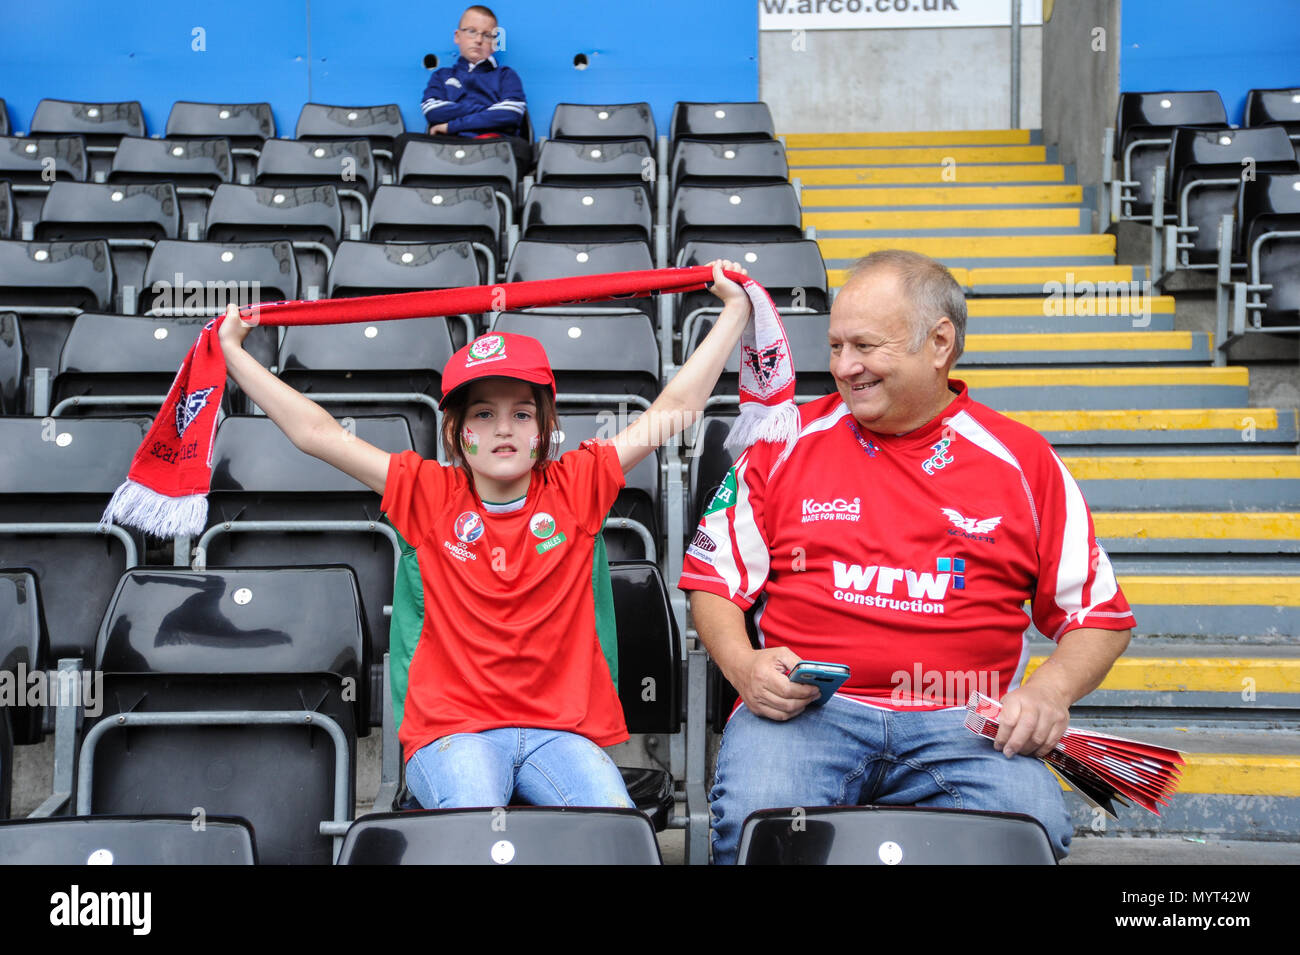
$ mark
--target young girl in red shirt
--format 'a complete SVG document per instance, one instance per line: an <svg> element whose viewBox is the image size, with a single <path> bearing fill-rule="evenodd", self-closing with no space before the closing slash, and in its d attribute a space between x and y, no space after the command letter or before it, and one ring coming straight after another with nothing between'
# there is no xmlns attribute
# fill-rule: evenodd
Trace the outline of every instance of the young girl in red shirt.
<svg viewBox="0 0 1300 955"><path fill-rule="evenodd" d="M395 618L391 645L410 652L404 705L399 717L408 788L424 808L506 805L513 796L535 805L632 806L619 772L602 748L628 739L623 713L598 638L594 568L604 566L600 529L628 471L697 418L750 316L746 291L723 275L722 269L745 273L736 263L715 261L713 291L725 305L712 330L644 415L608 442L590 441L552 461L548 452L557 423L554 378L540 343L526 336L498 333L481 336L454 354L444 370L442 440L450 466L411 453L388 454L345 430L327 411L272 374L241 348L251 324L223 321L219 334L230 377L301 450L335 466L383 496L382 510L418 558L424 606L418 634L401 632Z"/></svg>

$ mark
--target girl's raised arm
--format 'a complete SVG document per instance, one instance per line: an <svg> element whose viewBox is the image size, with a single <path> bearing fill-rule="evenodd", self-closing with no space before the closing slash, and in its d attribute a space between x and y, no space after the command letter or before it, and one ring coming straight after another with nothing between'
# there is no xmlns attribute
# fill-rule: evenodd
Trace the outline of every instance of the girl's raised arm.
<svg viewBox="0 0 1300 955"><path fill-rule="evenodd" d="M740 286L723 275L723 269L747 274L745 269L730 261L720 260L712 263L714 270L713 293L722 300L724 306L712 329L646 412L613 439L624 474L630 471L645 457L698 419L731 353L736 347L750 316L751 306L748 296Z"/></svg>
<svg viewBox="0 0 1300 955"><path fill-rule="evenodd" d="M219 330L219 337L230 377L286 435L299 450L318 458L346 473L381 495L384 493L390 455L359 438L344 428L323 408L274 375L243 349L242 343L253 326L240 319L237 306L231 305Z"/></svg>

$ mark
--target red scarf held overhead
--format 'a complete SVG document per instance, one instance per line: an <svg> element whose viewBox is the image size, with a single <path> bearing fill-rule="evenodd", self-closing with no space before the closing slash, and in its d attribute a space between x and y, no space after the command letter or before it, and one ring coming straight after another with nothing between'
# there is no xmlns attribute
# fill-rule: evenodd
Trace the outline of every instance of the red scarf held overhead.
<svg viewBox="0 0 1300 955"><path fill-rule="evenodd" d="M205 528L215 426L228 375L218 333L224 315L206 324L183 362L154 423L134 457L125 482L116 490L101 521L134 527L161 538L199 535ZM712 283L712 267L699 267L638 271L441 290L399 293L346 299L279 302L242 308L241 317L271 326L338 324L493 312L694 291ZM739 273L727 272L728 277L742 284L751 300L752 316L741 342L741 415L733 429L728 445L744 447L756 440L789 441L797 434L793 364L778 313L763 287Z"/></svg>

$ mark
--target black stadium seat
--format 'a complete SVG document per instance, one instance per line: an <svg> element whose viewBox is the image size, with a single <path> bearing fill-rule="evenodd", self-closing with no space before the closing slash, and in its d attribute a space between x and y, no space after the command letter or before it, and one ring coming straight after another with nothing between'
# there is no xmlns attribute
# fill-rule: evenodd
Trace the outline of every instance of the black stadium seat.
<svg viewBox="0 0 1300 955"><path fill-rule="evenodd" d="M1190 239L1190 247L1180 249L1179 264L1183 267L1193 266L1212 267L1217 259L1219 222L1222 215L1233 211L1243 178L1271 172L1299 171L1289 139L1281 126L1238 129L1225 126L1216 129L1178 128L1172 134L1166 173L1165 206L1167 213L1175 215L1180 237Z"/></svg>
<svg viewBox="0 0 1300 955"><path fill-rule="evenodd" d="M63 347L52 388L51 415L154 414L161 405L181 364L208 318L155 318L84 312L76 318Z"/></svg>
<svg viewBox="0 0 1300 955"><path fill-rule="evenodd" d="M11 126L6 104L4 99L0 97L0 136L9 136L11 132Z"/></svg>
<svg viewBox="0 0 1300 955"><path fill-rule="evenodd" d="M29 135L33 137L75 135L83 135L91 161L91 173L101 172L108 167L108 161L123 137L144 137L148 135L141 105L138 101L107 103L87 103L48 99L43 99L38 103L30 125Z"/></svg>
<svg viewBox="0 0 1300 955"><path fill-rule="evenodd" d="M159 240L179 238L180 206L175 187L169 182L138 184L55 182L46 196L39 219L34 228L34 237L41 241L103 238L108 243L119 293L128 288L139 291L149 253Z"/></svg>
<svg viewBox="0 0 1300 955"><path fill-rule="evenodd" d="M21 320L16 313L0 311L0 415L17 415L31 412L26 406L26 389L25 382L28 372L28 362L25 337Z"/></svg>
<svg viewBox="0 0 1300 955"><path fill-rule="evenodd" d="M0 181L0 240L13 238L14 228L17 218L11 184L7 181Z"/></svg>
<svg viewBox="0 0 1300 955"><path fill-rule="evenodd" d="M828 313L815 314L788 314L781 317L790 349L796 380L796 388L798 396L819 397L835 391L835 382L829 371ZM731 353L714 389L714 395L738 396L740 350L738 345ZM714 316L703 317L693 325L693 333L687 343L686 356L691 354L712 328Z"/></svg>
<svg viewBox="0 0 1300 955"><path fill-rule="evenodd" d="M225 138L166 140L125 138L119 146L107 178L110 183L155 183L168 180L174 184L181 203L181 226L183 236L197 238L201 234L208 204L217 186L233 181L235 165L230 144Z"/></svg>
<svg viewBox="0 0 1300 955"><path fill-rule="evenodd" d="M1166 163L1170 139L1174 128L1181 126L1220 125L1228 123L1221 96L1215 91L1122 92L1118 101L1113 157L1119 164L1121 182L1115 188L1122 187L1121 214L1123 218L1149 221L1152 211L1154 171Z"/></svg>
<svg viewBox="0 0 1300 955"><path fill-rule="evenodd" d="M292 186L332 184L337 188L340 197L348 203L345 207L345 236L351 236L355 225L357 236L364 235L369 228L369 201L377 181L374 159L369 142L364 139L356 139L318 142L281 139L271 139L264 143L257 165L255 179L257 185Z"/></svg>
<svg viewBox="0 0 1300 955"><path fill-rule="evenodd" d="M29 569L0 570L0 670L17 677L21 672L30 675L54 665L49 653L49 639L38 579ZM44 736L43 721L45 708L35 699L17 699L1 708L8 714L12 742L21 745L39 743ZM52 703L47 695L45 702Z"/></svg>
<svg viewBox="0 0 1300 955"><path fill-rule="evenodd" d="M262 144L276 135L274 117L269 103L220 104L178 101L172 105L166 124L165 135L168 140L225 138L229 143L234 165L234 182L251 182Z"/></svg>
<svg viewBox="0 0 1300 955"><path fill-rule="evenodd" d="M635 810L514 806L497 809L461 809L367 814L349 828L339 859L340 865L656 865L662 862L654 830L644 815Z"/></svg>
<svg viewBox="0 0 1300 955"><path fill-rule="evenodd" d="M649 249L645 242L633 240L610 242L555 242L521 241L516 245L506 269L506 282L512 282L588 275L631 270L646 270L654 268ZM628 300L619 307L636 306L636 300Z"/></svg>
<svg viewBox="0 0 1300 955"><path fill-rule="evenodd" d="M515 220L515 210L518 203L520 172L511 145L503 140L466 140L459 142L406 136L399 144L396 160L396 182L402 186L455 187L488 186L493 190L501 209L501 232L508 233Z"/></svg>
<svg viewBox="0 0 1300 955"><path fill-rule="evenodd" d="M192 813L179 816L60 817L18 820L0 825L0 864L23 865L255 865L257 861L253 829L246 819L205 815L201 828Z"/></svg>
<svg viewBox="0 0 1300 955"><path fill-rule="evenodd" d="M0 310L12 310L23 317L29 363L32 369L57 367L59 352L77 313L83 310L110 311L114 300L114 277L109 247L103 239L71 242L30 242L0 241Z"/></svg>
<svg viewBox="0 0 1300 955"><path fill-rule="evenodd" d="M355 573L361 597L361 611L371 643L367 651L376 667L371 679L381 679L378 666L388 646L388 620L384 608L392 603L394 567L398 553L386 524L380 524L380 496L337 469L298 450L268 417L236 415L223 419L217 430L212 453L213 466L207 530L194 559L195 568L300 566L316 564L345 564ZM358 417L341 419L344 427L378 448L394 454L413 447L407 420L398 416ZM311 521L318 526L293 532L280 528L248 528L248 522ZM378 692L370 699L376 710L366 716L377 720L385 698Z"/></svg>
<svg viewBox="0 0 1300 955"><path fill-rule="evenodd" d="M204 239L223 243L275 240L289 241L294 247L300 272L300 286L305 292L313 287L321 290L343 231L343 219L339 197L333 185L301 186L246 186L223 184L217 188L208 210Z"/></svg>
<svg viewBox="0 0 1300 955"><path fill-rule="evenodd" d="M783 183L789 180L789 170L784 147L777 141L754 141L722 142L683 140L675 149L670 172L670 185L674 193L679 186L733 186L748 183Z"/></svg>
<svg viewBox="0 0 1300 955"><path fill-rule="evenodd" d="M234 243L165 240L155 247L146 271L139 312L148 314L195 316L221 314L229 302L247 304L297 299L299 288L298 272L292 246L286 241ZM185 282L185 288L176 288L177 275Z"/></svg>
<svg viewBox="0 0 1300 955"><path fill-rule="evenodd" d="M1293 139L1300 138L1300 87L1283 89L1251 89L1247 95L1243 126L1254 127L1272 124L1282 125Z"/></svg>
<svg viewBox="0 0 1300 955"><path fill-rule="evenodd" d="M1255 314L1263 328L1300 325L1300 240L1295 234L1300 232L1300 173L1262 173L1254 181L1242 183L1236 218L1236 250L1233 259L1247 265L1247 283L1256 289L1246 308ZM1289 237L1278 233L1292 233Z"/></svg>
<svg viewBox="0 0 1300 955"><path fill-rule="evenodd" d="M547 185L636 185L653 194L655 185L655 171L651 147L642 139L621 140L573 141L547 140L539 146L536 170L537 183Z"/></svg>
<svg viewBox="0 0 1300 955"><path fill-rule="evenodd" d="M373 242L442 242L464 240L481 245L483 249L476 249L484 258L483 282L496 280L501 256L501 219L493 191L489 186L451 187L419 187L384 185L376 190L372 210L369 240Z"/></svg>
<svg viewBox="0 0 1300 955"><path fill-rule="evenodd" d="M439 418L436 405L441 393L441 373L454 350L445 318L425 318L369 324L355 323L324 326L291 326L286 328L279 355L280 377L300 392L323 404L334 417L402 414L410 427L413 447L423 458L438 458L440 445ZM338 396L327 400L322 395Z"/></svg>
<svg viewBox="0 0 1300 955"><path fill-rule="evenodd" d="M604 241L639 240L651 243L654 210L645 190L636 186L540 185L532 186L524 203L521 221L521 235L523 239Z"/></svg>
<svg viewBox="0 0 1300 955"><path fill-rule="evenodd" d="M675 255L687 242L698 240L765 241L803 238L802 215L799 200L793 185L787 182L775 184L744 185L729 187L704 187L682 186L674 193L670 212L671 234L670 243Z"/></svg>
<svg viewBox="0 0 1300 955"><path fill-rule="evenodd" d="M396 142L406 131L399 106L395 104L368 106L334 106L308 102L302 107L296 125L295 138L301 140L348 140L363 138L369 140L377 167L376 183L392 182L394 167L393 155Z"/></svg>
<svg viewBox="0 0 1300 955"><path fill-rule="evenodd" d="M0 569L29 569L39 582L48 629L51 659L78 658L91 665L95 631L122 571L144 557L140 536L118 529L106 536L97 525L110 498L123 479L151 421L147 419L0 418ZM31 524L62 525L59 529L23 527Z"/></svg>
<svg viewBox="0 0 1300 955"><path fill-rule="evenodd" d="M649 102L619 104L582 104L558 103L553 112L549 135L550 140L588 141L605 142L613 140L639 139L645 142L648 148L653 149L656 142L656 130L653 113Z"/></svg>
<svg viewBox="0 0 1300 955"><path fill-rule="evenodd" d="M13 238L23 238L21 223L33 223L37 220L44 197L53 182L72 181L85 182L89 174L89 161L84 138L77 136L25 138L6 136L0 139L0 178L9 182L13 205L11 228Z"/></svg>
<svg viewBox="0 0 1300 955"><path fill-rule="evenodd" d="M671 137L674 148L680 140L686 138L719 141L750 141L775 139L775 130L769 107L765 102L690 102L682 101L674 104L671 120Z"/></svg>
<svg viewBox="0 0 1300 955"><path fill-rule="evenodd" d="M328 281L328 298L364 296L394 292L464 287L481 284L479 258L468 241L435 243L407 243L345 242L340 244ZM453 337L459 347L467 342L473 320L465 317L460 325L450 319Z"/></svg>
<svg viewBox="0 0 1300 955"><path fill-rule="evenodd" d="M369 693L366 681L366 634L355 577L344 567L282 568L238 569L202 573L170 568L138 569L124 574L98 632L95 666L103 675L103 713L87 714L80 745L83 770L77 781L77 814L192 814L195 806L215 816L236 815L251 822L261 863L329 864L333 857L329 838L320 833L320 822L352 819L356 736L364 732Z"/></svg>

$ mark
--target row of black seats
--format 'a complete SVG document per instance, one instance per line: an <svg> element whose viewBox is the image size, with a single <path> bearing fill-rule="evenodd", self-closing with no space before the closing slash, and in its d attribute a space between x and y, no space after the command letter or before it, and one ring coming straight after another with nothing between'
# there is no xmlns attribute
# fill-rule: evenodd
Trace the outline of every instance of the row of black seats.
<svg viewBox="0 0 1300 955"><path fill-rule="evenodd" d="M77 723L71 752L79 751L80 771L38 808L37 814L191 814L196 806L215 817L237 816L252 822L262 863L329 863L334 857L329 837L340 837L353 817L356 738L369 734L373 709L390 709L380 684L371 684L372 648L361 591L350 568L339 566L299 566L197 572L173 568L134 568L120 575L101 619L93 624L93 664L76 677L75 693L0 710L0 814L8 817L13 745L37 742L52 726L61 701ZM630 732L672 734L681 729L681 647L662 578L654 564L635 561L611 564L620 672L636 676L620 681L620 697ZM51 599L36 575L25 569L0 570L0 605L13 624L0 633L0 664L11 674L48 674L61 658L57 640L44 630ZM625 769L625 778L640 810L661 830L673 814L671 777L661 770ZM383 745L397 742L389 719ZM60 672L76 672L65 661Z"/></svg>

